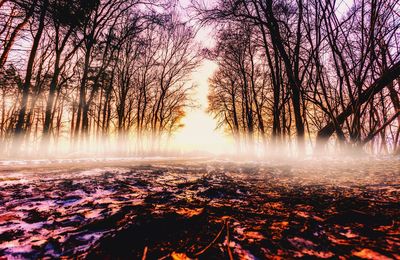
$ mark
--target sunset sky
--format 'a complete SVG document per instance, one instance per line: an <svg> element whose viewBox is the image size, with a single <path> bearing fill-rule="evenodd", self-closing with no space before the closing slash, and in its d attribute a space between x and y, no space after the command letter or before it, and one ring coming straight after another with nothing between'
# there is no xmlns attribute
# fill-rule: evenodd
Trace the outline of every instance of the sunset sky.
<svg viewBox="0 0 400 260"><path fill-rule="evenodd" d="M197 103L198 106L188 111L186 116L183 120L184 128L177 133L176 134L172 144L174 148L184 151L205 151L217 153L220 153L228 151L233 147L233 140L226 135L223 131L223 129L216 129L216 122L211 115L206 112L207 108L208 80L216 69L217 65L211 61L205 60L197 71L193 75L192 80L197 86L194 99ZM211 48L214 42L212 32L212 28L200 28L197 36L197 40L202 47ZM195 21L190 18L189 10L187 9L190 4L190 0L181 0L180 3L182 10L182 14L190 20L187 21L195 26ZM205 0L206 3L211 1Z"/></svg>
<svg viewBox="0 0 400 260"><path fill-rule="evenodd" d="M173 142L173 148L181 149L183 151L207 151L217 153L229 151L232 146L233 149L233 140L223 133L223 129L216 130L216 121L206 112L207 108L208 79L212 74L216 68L216 64L210 61L204 61L202 65L193 76L193 80L198 86L196 90L194 101L195 100L199 105L187 112L187 116L183 120L184 128L179 131L176 135Z"/></svg>

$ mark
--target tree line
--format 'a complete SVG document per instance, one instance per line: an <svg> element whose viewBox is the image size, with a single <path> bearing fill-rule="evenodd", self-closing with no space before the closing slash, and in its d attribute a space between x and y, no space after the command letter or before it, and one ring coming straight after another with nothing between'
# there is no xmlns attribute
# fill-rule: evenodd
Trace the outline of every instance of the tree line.
<svg viewBox="0 0 400 260"><path fill-rule="evenodd" d="M3 154L19 154L23 151L29 152L42 151L49 153L58 149L62 143L74 148L86 149L96 142L107 143L112 136L120 147L131 153L138 153L160 149L161 139L166 139L182 126L181 121L187 108L192 106L191 94L194 87L189 75L199 66L202 58L199 54L200 47L195 41L195 30L183 21L174 1L106 0L0 0L0 146ZM136 139L134 146L130 145L131 139Z"/></svg>
<svg viewBox="0 0 400 260"><path fill-rule="evenodd" d="M221 0L205 3L200 0L191 0L190 12L199 25L213 26L215 45L204 51L195 41L196 30L182 19L178 2L149 0L0 0L0 135L1 153L8 154L41 151L48 153L55 151L64 145L79 149L88 149L96 143L104 144L102 149L112 149L106 145L112 141L131 154L160 150L162 143L183 126L181 122L187 108L193 105L191 75L205 57L218 63L218 68L209 80L208 112L216 118L218 125L235 138L239 151L250 151L258 147L268 150L279 147L303 153L308 147L320 151L331 147L363 149L373 153L400 153L400 53L399 49L400 5L397 0L354 0L351 4L347 1L299 0Z"/></svg>
<svg viewBox="0 0 400 260"><path fill-rule="evenodd" d="M400 153L400 104L399 100L400 86L400 3L396 0L381 1L377 0L332 1L316 0L218 0L211 4L196 0L192 0L194 14L200 23L210 25L215 29L215 46L208 51L207 56L218 64L218 69L210 79L209 111L219 122L219 126L235 137L239 148L246 151L255 145L263 147L290 147L302 154L308 146L322 152L330 147L363 149L372 153Z"/></svg>

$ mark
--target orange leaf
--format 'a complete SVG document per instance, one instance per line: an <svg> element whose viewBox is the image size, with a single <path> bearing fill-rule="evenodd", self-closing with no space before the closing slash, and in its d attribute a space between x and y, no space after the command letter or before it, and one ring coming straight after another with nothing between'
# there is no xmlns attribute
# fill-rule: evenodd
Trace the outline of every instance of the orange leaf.
<svg viewBox="0 0 400 260"><path fill-rule="evenodd" d="M185 253L180 253L174 252L172 253L171 254L171 258L174 260L190 260L192 259L188 257Z"/></svg>
<svg viewBox="0 0 400 260"><path fill-rule="evenodd" d="M360 251L356 252L353 252L353 255L364 259L378 259L385 260L389 260L391 259L381 254L370 249L366 249L366 248Z"/></svg>

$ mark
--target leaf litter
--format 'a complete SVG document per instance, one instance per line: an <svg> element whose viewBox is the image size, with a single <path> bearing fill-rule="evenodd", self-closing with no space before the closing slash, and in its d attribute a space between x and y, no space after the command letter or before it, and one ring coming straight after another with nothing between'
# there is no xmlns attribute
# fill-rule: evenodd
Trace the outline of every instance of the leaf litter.
<svg viewBox="0 0 400 260"><path fill-rule="evenodd" d="M33 258L140 259L276 259L306 258L335 259L339 258L378 259L400 259L400 161L392 159L380 160L346 161L279 163L236 163L223 161L154 163L147 165L136 164L131 166L84 169L72 168L52 170L45 169L22 172L4 171L0 172L0 257L29 259Z"/></svg>

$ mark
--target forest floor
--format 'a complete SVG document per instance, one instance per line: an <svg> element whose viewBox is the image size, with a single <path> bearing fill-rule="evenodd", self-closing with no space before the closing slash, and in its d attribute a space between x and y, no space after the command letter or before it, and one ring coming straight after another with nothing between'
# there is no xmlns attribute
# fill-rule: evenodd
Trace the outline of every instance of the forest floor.
<svg viewBox="0 0 400 260"><path fill-rule="evenodd" d="M400 159L369 159L309 160L261 163L248 163L208 160L166 161L134 162L76 163L41 165L0 165L0 259L31 258L136 259L272 259L313 258L400 259Z"/></svg>

